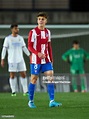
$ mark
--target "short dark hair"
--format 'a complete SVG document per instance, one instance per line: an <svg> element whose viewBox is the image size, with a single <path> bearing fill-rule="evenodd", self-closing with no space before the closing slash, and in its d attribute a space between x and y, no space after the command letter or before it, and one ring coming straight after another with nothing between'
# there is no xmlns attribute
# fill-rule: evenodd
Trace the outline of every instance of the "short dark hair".
<svg viewBox="0 0 89 119"><path fill-rule="evenodd" d="M47 20L48 16L46 12L39 12L37 16L37 17L41 16L46 18Z"/></svg>
<svg viewBox="0 0 89 119"><path fill-rule="evenodd" d="M73 44L79 44L79 43L76 39L75 41L74 39Z"/></svg>
<svg viewBox="0 0 89 119"><path fill-rule="evenodd" d="M10 28L13 29L11 28L18 27L18 24L14 23L15 24L11 24Z"/></svg>

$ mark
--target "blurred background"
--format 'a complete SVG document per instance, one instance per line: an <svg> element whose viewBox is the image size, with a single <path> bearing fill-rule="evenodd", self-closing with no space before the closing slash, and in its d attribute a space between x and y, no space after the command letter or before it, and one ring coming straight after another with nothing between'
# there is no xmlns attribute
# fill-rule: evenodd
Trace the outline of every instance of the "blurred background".
<svg viewBox="0 0 89 119"><path fill-rule="evenodd" d="M48 13L49 17L48 23L51 24L87 24L89 21L89 6L89 1L87 0L0 0L0 24L11 24L12 22L16 22L20 24L35 24L36 22L36 14L40 11L46 11Z"/></svg>
<svg viewBox="0 0 89 119"><path fill-rule="evenodd" d="M70 74L69 68L69 64L68 64L61 60L63 59L61 57L64 52L72 47L72 41L76 39L77 40L80 42L80 46L89 52L89 6L89 1L87 0L0 0L0 55L1 53L2 47L4 39L7 35L11 33L9 28L11 23L18 23L19 25L20 30L19 34L23 36L25 40L25 41L27 45L27 38L29 31L30 30L36 26L36 15L41 11L47 12L48 16L49 16L48 21L47 28L49 28L51 30L52 34L52 42L54 61L54 72L60 75L61 74L67 74L67 79L69 76L69 72ZM0 92L10 92L9 81L9 76L7 62L7 57L6 59L6 65L4 69L0 66ZM30 73L29 64L29 60L27 56L25 54L24 56L27 67L27 71L28 83L29 81ZM89 71L89 61L85 63L85 68L87 79L87 86L89 87L88 79L89 77L88 75ZM64 91L63 86L61 84L62 88L59 89L57 86L57 91ZM21 92L21 86L19 85L18 91L19 89ZM66 88L65 91L68 89L69 92L71 90L67 88ZM18 84L20 84L19 82L19 80L18 79ZM19 75L16 76L19 78ZM38 87L39 89L39 84Z"/></svg>

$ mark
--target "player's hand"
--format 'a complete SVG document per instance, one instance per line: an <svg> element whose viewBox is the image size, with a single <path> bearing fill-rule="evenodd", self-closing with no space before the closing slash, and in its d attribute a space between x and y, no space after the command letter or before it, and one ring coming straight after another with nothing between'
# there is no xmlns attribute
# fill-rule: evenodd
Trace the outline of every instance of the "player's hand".
<svg viewBox="0 0 89 119"><path fill-rule="evenodd" d="M5 63L3 58L1 61L1 66L4 67Z"/></svg>
<svg viewBox="0 0 89 119"><path fill-rule="evenodd" d="M38 55L38 57L42 59L46 58L45 54L39 52Z"/></svg>

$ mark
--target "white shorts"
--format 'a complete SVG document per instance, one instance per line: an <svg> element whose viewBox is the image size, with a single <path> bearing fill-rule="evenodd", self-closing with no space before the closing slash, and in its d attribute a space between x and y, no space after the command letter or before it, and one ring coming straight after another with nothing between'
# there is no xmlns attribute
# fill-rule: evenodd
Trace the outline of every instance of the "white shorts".
<svg viewBox="0 0 89 119"><path fill-rule="evenodd" d="M9 63L8 66L9 64L8 71L11 72L19 72L26 71L26 65L24 61L25 60L22 61L18 63Z"/></svg>

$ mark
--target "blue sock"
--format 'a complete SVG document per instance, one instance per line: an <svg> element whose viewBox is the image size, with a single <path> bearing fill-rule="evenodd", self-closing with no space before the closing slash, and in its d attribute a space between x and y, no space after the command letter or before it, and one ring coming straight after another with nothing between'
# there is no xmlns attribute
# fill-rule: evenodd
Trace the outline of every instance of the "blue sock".
<svg viewBox="0 0 89 119"><path fill-rule="evenodd" d="M54 100L54 84L51 83L47 85L48 92L50 100Z"/></svg>
<svg viewBox="0 0 89 119"><path fill-rule="evenodd" d="M35 84L30 83L28 87L29 96L29 100L32 101L33 101L34 97L35 85Z"/></svg>

